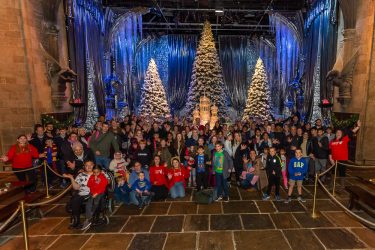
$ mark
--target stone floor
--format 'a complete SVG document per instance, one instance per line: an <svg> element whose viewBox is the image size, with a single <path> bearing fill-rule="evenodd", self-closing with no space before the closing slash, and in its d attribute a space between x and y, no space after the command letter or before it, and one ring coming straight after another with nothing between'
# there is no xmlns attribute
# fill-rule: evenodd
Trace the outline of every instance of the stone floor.
<svg viewBox="0 0 375 250"><path fill-rule="evenodd" d="M134 207L121 206L116 208L110 219L110 224L84 231L72 230L68 229L69 223L69 218L65 211L64 205L68 196L53 204L43 207L45 218L29 220L28 225L30 237L30 249L72 250L77 249L132 249L136 250L149 249L221 249L225 250L238 249L375 249L375 232L367 228L347 215L328 198L323 191L319 189L317 203L318 219L311 218L313 186L308 184L304 189L304 195L307 200L306 204L295 201L289 204L273 201L262 201L258 192L250 192L233 187L230 191L231 201L227 203L219 202L208 205L197 205L192 200L194 190L188 189L186 198L179 200L167 200L163 202L155 202L141 210ZM18 223L0 236L0 249L23 249L23 241L21 227ZM337 194L343 202L347 202L347 194L343 190ZM348 177L347 184L356 179ZM283 189L281 195L285 198L286 194Z"/></svg>

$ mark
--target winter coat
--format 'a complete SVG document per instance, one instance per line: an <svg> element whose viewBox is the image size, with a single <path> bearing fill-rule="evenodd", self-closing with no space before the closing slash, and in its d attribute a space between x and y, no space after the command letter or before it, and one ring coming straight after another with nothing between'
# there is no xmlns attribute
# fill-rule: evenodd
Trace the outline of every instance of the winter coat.
<svg viewBox="0 0 375 250"><path fill-rule="evenodd" d="M111 146L112 146L115 152L119 151L119 145L115 138L114 134L112 132L108 131L107 133L100 133L97 139L96 136L91 136L90 139L89 145L94 154L95 154L96 150L100 152L100 156L110 158L110 152Z"/></svg>

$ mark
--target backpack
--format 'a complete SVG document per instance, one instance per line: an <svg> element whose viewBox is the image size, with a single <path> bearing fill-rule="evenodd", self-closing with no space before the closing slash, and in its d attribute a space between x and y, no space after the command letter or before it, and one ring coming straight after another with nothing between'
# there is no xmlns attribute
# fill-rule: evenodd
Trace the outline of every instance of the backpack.
<svg viewBox="0 0 375 250"><path fill-rule="evenodd" d="M194 199L197 204L211 204L213 202L214 198L214 194L213 190L209 190L207 189L205 190L201 190L195 193Z"/></svg>

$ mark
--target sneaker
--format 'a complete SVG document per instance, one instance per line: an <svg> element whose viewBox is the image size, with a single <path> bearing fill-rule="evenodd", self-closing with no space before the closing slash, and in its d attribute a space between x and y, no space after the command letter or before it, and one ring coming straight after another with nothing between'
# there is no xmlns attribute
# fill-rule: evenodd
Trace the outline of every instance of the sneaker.
<svg viewBox="0 0 375 250"><path fill-rule="evenodd" d="M297 200L304 203L305 202L307 201L300 196L298 196Z"/></svg>
<svg viewBox="0 0 375 250"><path fill-rule="evenodd" d="M229 196L225 197L223 199L224 202L229 202Z"/></svg>
<svg viewBox="0 0 375 250"><path fill-rule="evenodd" d="M262 199L264 201L266 201L270 199L270 196L268 195L264 195Z"/></svg>
<svg viewBox="0 0 375 250"><path fill-rule="evenodd" d="M84 230L89 229L91 225L91 221L89 220L85 220L85 222L84 222L82 227L81 230Z"/></svg>
<svg viewBox="0 0 375 250"><path fill-rule="evenodd" d="M222 200L223 198L220 196L216 198L215 201L217 202Z"/></svg>
<svg viewBox="0 0 375 250"><path fill-rule="evenodd" d="M292 201L291 197L289 197L283 202L287 204L288 203Z"/></svg>
<svg viewBox="0 0 375 250"><path fill-rule="evenodd" d="M281 200L280 196L276 195L278 196L275 196L275 201L281 201Z"/></svg>

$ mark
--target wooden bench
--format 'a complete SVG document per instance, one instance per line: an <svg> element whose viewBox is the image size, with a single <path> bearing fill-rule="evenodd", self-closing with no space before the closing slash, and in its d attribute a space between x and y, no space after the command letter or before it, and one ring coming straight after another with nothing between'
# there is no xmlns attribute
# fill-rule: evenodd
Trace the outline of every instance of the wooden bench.
<svg viewBox="0 0 375 250"><path fill-rule="evenodd" d="M354 209L352 208L357 207L361 209L373 217L375 217L375 194L369 191L358 186L346 186L345 189L350 195L350 199L348 207L350 209Z"/></svg>

